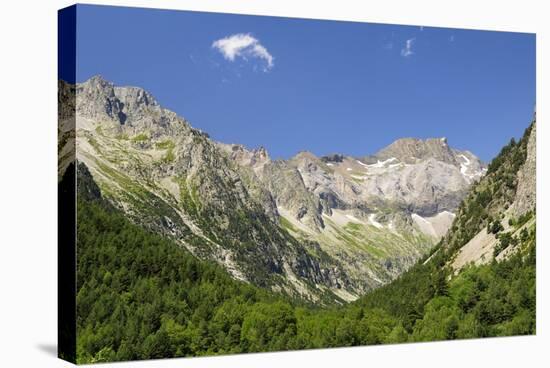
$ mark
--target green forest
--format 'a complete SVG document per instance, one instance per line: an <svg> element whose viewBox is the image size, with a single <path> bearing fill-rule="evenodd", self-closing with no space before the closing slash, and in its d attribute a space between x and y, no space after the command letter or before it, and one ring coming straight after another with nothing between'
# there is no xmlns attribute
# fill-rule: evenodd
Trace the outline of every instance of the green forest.
<svg viewBox="0 0 550 368"><path fill-rule="evenodd" d="M510 231L503 230L503 213L513 201L517 186L517 171L525 161L531 124L519 142L512 140L491 163L484 178L474 185L459 209L450 231L433 250L399 278L351 303L343 305L318 306L233 279L226 271L212 262L201 261L168 237L157 234L134 223L102 197L100 190L83 164L78 166L77 333L76 361L82 363L304 349L534 334L536 326L536 237L535 212L531 211L507 222ZM499 240L494 252L495 257L512 244L517 251L502 261L467 267L456 274L448 266L459 248L484 228Z"/></svg>
<svg viewBox="0 0 550 368"><path fill-rule="evenodd" d="M523 251L502 262L468 268L452 279L444 270L445 252L439 252L424 265L422 261L395 281L348 305L320 308L234 280L217 265L199 260L171 240L148 231L132 223L97 194L97 190L88 190L88 195L79 195L78 207L77 342L77 363L88 363L142 359L349 346L494 336L530 334L535 333L535 229L520 239Z"/></svg>

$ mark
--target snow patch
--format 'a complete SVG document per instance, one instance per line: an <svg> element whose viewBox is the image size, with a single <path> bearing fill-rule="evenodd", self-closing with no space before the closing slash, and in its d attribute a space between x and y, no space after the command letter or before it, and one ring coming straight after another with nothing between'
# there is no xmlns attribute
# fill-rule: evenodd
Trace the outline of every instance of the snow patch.
<svg viewBox="0 0 550 368"><path fill-rule="evenodd" d="M323 213L322 216L330 219L330 220L335 222L338 226L344 226L349 223L352 222L360 223L361 224L365 224L365 222L364 222L352 215L341 210L333 209L331 215L330 215Z"/></svg>
<svg viewBox="0 0 550 368"><path fill-rule="evenodd" d="M331 163L328 163L325 165L330 166L335 166Z"/></svg>
<svg viewBox="0 0 550 368"><path fill-rule="evenodd" d="M471 180L482 175L486 169L484 169L480 172L478 172L474 174L468 174L468 171L470 167L471 163L470 159L464 155L462 154L458 156L463 157L464 161L464 162L460 164L460 171L462 175L466 178L468 182L471 182Z"/></svg>
<svg viewBox="0 0 550 368"><path fill-rule="evenodd" d="M403 164L402 163L398 163L396 164L390 164L388 167L388 168L393 169L393 168L403 166Z"/></svg>
<svg viewBox="0 0 550 368"><path fill-rule="evenodd" d="M471 162L470 159L469 159L464 155L462 154L460 155L463 159L464 157L465 163L466 164L464 165L469 166Z"/></svg>
<svg viewBox="0 0 550 368"><path fill-rule="evenodd" d="M385 167L385 165L391 162L396 161L397 161L397 158L393 157L390 158L384 161L381 161L377 160L377 163L369 165L366 165L366 167L371 168L380 168Z"/></svg>
<svg viewBox="0 0 550 368"><path fill-rule="evenodd" d="M471 175L469 175L468 176L467 171L471 162L470 161L465 155L461 154L460 157L462 157L465 161L465 162L460 164L461 167L460 170L463 176L471 177Z"/></svg>

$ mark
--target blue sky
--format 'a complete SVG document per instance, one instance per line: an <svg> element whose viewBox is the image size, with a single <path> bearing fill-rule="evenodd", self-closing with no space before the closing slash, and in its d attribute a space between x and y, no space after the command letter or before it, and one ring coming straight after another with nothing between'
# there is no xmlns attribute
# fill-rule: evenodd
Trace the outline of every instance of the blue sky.
<svg viewBox="0 0 550 368"><path fill-rule="evenodd" d="M530 34L298 19L81 5L77 9L77 82L98 74L118 85L130 85L142 87L154 95L161 105L178 113L217 140L228 143L240 143L250 147L265 146L273 158L287 158L302 150L308 150L318 155L336 152L359 156L373 153L400 137L447 137L451 146L471 151L486 161L490 160L511 137L520 137L532 118L535 101L535 34Z"/></svg>

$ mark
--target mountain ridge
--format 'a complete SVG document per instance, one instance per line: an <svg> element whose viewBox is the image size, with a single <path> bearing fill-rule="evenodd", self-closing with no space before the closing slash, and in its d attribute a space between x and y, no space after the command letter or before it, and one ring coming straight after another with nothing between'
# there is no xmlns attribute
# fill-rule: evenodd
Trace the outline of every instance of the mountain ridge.
<svg viewBox="0 0 550 368"><path fill-rule="evenodd" d="M469 226L469 211L460 211L449 233L423 262L419 262L392 282L371 292L354 302L338 307L320 308L233 279L220 267L191 255L172 239L144 229L128 220L126 213L102 198L101 190L83 163L78 164L78 242L78 309L77 362L85 363L143 358L156 358L302 349L523 335L536 334L536 227L534 186L529 184L521 188L520 177L536 174L536 128L534 123L519 143L510 142L490 165L490 173L472 188L473 195L464 199L461 209L475 207L483 197L478 197L489 185L497 189L489 205L494 215L513 212L513 221L504 228L494 226L494 222L480 216L471 217L476 228L497 233L501 249L491 262L468 265L454 273L453 257L463 246L453 247L453 240ZM530 203L517 213L515 204L527 198ZM74 175L66 175L63 181L74 182ZM112 306L113 313L107 313L106 305ZM113 329L122 333L113 335Z"/></svg>
<svg viewBox="0 0 550 368"><path fill-rule="evenodd" d="M318 157L308 152L288 160L272 160L265 148L251 149L212 141L206 133L192 127L186 120L154 103L137 89L122 91L98 81L94 86L69 85L59 81L58 174L60 188L77 188L76 327L76 360L79 364L128 360L402 343L536 334L536 116L519 141L511 140L487 167L478 168L468 152L435 146L448 157L428 155L408 162L400 153L411 149L394 147L381 156L355 157L337 154ZM386 190L385 182L411 189L408 195L390 197L391 190L367 197L370 179ZM420 182L440 191L437 196L426 195ZM455 181L438 183L436 174ZM76 106L88 106L91 110L79 110ZM431 150L421 148L418 157Z"/></svg>
<svg viewBox="0 0 550 368"><path fill-rule="evenodd" d="M483 175L483 165L474 155L447 147L445 161L425 156L431 151L423 148L415 162L398 159L372 162L344 155L338 156L340 161L329 161L304 151L287 160L272 160L264 147L254 149L212 141L206 133L194 128L183 118L159 105L152 95L137 87L117 87L98 76L75 87L77 159L87 166L108 199L135 221L177 240L199 258L212 259L222 265L236 278L269 288L312 299L351 300L394 279L430 250L450 225L454 210L467 191L473 174L463 167L469 159L477 176Z"/></svg>

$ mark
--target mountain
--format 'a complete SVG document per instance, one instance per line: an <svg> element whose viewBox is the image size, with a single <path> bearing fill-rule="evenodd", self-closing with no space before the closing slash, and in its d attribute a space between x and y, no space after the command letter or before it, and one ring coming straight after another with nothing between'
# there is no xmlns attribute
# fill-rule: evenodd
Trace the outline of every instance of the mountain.
<svg viewBox="0 0 550 368"><path fill-rule="evenodd" d="M318 157L309 152L301 152L288 160L271 160L265 149L248 150L241 145L218 144L231 160L254 174L250 176L256 179L271 193L283 226L297 239L306 239L318 243L323 251L339 262L356 287L352 293L359 295L374 287L387 283L411 266L437 242L446 232L454 218L454 212L466 194L471 183L482 177L486 169L479 159L469 152L456 150L449 147L445 139L410 139L400 139L371 157L357 158L340 154Z"/></svg>
<svg viewBox="0 0 550 368"><path fill-rule="evenodd" d="M480 264L490 263L494 259L501 260L518 251L521 240L530 231L534 231L536 221L536 120L528 128L520 141L511 140L489 166L486 176L479 181L472 189L459 208L456 220L450 232L445 236L444 241L451 253L456 250L451 261L453 269L457 271L471 263Z"/></svg>
<svg viewBox="0 0 550 368"><path fill-rule="evenodd" d="M289 350L534 334L536 330L536 232L535 184L526 178L535 176L536 160L536 127L534 122L519 142L511 141L491 163L485 176L471 187L471 191L460 205L450 230L427 256L391 282L350 303L322 308L237 280L213 262L198 259L181 247L181 241L129 219L125 208L116 208L113 201L107 198L84 163L76 164L78 189L77 332L76 362L80 363ZM497 240L488 261L481 255L459 269L454 263L456 257L478 233L494 234ZM59 185L70 188L74 183L74 165L70 165Z"/></svg>
<svg viewBox="0 0 550 368"><path fill-rule="evenodd" d="M249 150L243 146L216 142L173 112L165 109L146 91L135 87L118 87L100 77L72 86L60 81L60 99L67 101L67 109L76 111L76 137L71 136L69 113L60 110L60 133L60 152L70 151L70 143L76 140L76 159L87 167L104 197L133 221L157 233L171 238L199 258L217 262L236 279L315 302L326 303L353 299L396 278L432 249L449 228L459 205L473 183L482 178L487 169L472 153L451 148L444 138L421 140L409 138L399 140L371 156L353 157L340 154L318 157L308 152L301 152L288 160L272 160L264 148ZM67 163L68 154L60 155L60 178Z"/></svg>
<svg viewBox="0 0 550 368"><path fill-rule="evenodd" d="M220 144L235 162L242 166L253 168L254 173L269 187L281 212L287 214L291 222L299 221L298 227L306 226L312 231L319 231L326 226L323 215L332 216L336 212L345 212L349 219L366 216L365 221L379 228L382 223L393 229L390 218L397 212L408 214L410 219L418 223L421 231L427 235L441 237L446 230L426 224L424 217L440 216L446 218L453 218L451 212L455 210L467 191L470 183L482 177L486 169L479 159L470 153L451 149L445 139L434 139L422 140L402 139L395 142L375 155L361 159L338 154L319 158L308 152L301 152L287 161L271 161L264 149L249 151L242 146ZM414 142L415 153L409 150L410 142ZM400 155L400 151L408 151L406 156ZM299 191L302 195L288 193ZM304 198L307 192L311 198Z"/></svg>
<svg viewBox="0 0 550 368"><path fill-rule="evenodd" d="M534 334L536 328L536 117L517 143L513 138L489 165L486 175L473 185L459 207L455 218L448 232L430 254L394 281L370 293L359 300L357 305L369 309L381 309L400 320L408 338L404 341L432 341L436 339L449 339Z"/></svg>

